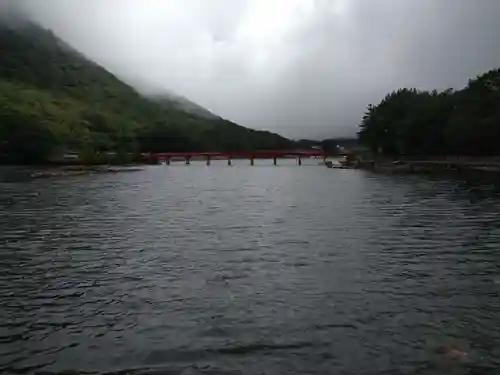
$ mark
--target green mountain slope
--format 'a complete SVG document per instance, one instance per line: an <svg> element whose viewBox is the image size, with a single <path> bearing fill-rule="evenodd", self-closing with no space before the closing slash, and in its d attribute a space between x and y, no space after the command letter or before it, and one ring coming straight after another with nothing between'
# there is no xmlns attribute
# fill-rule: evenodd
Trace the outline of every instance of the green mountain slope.
<svg viewBox="0 0 500 375"><path fill-rule="evenodd" d="M0 25L0 117L0 162L11 163L45 162L70 152L77 153L90 162L98 159L112 151L121 159L140 152L204 150L243 150L292 147L292 142L276 134L248 129L217 117L201 113L194 113L164 98L160 101L143 97L134 89L97 64L90 61L51 33L33 24L25 24L21 27L4 26Z"/></svg>
<svg viewBox="0 0 500 375"><path fill-rule="evenodd" d="M171 109L183 111L192 114L198 115L205 118L212 119L219 119L219 117L203 107L182 96L176 94L170 93L164 93L160 95L154 95L148 96L149 99L159 103L163 105L167 109Z"/></svg>

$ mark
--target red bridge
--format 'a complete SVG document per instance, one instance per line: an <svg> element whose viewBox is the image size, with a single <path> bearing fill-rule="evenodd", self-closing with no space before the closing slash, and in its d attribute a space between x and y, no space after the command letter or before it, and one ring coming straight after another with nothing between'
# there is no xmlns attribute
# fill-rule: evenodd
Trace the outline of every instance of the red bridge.
<svg viewBox="0 0 500 375"><path fill-rule="evenodd" d="M229 152L175 152L153 153L142 155L147 159L159 162L164 161L168 166L173 158L178 158L184 159L186 164L189 165L192 158L201 158L206 159L207 166L211 164L211 159L227 159L229 165L231 165L233 158L242 159L249 159L251 165L254 165L254 159L265 159L272 158L276 166L278 158L296 158L299 165L302 165L302 158L316 157L326 159L327 155L324 151L320 150L297 151L291 150L257 150L259 151Z"/></svg>

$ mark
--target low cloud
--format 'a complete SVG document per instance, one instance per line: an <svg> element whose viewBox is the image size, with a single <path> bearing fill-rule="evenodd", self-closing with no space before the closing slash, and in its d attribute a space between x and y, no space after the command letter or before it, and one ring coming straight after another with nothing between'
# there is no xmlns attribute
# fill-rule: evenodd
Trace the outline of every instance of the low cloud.
<svg viewBox="0 0 500 375"><path fill-rule="evenodd" d="M316 138L354 135L366 104L378 101L390 90L405 86L440 89L464 86L469 78L500 65L500 0L376 0L210 0L91 0L81 1L55 0L0 0L4 14L7 5L22 11L32 19L47 27L90 57L146 92L157 92L167 89L187 97L220 115L246 126L276 131L287 136Z"/></svg>

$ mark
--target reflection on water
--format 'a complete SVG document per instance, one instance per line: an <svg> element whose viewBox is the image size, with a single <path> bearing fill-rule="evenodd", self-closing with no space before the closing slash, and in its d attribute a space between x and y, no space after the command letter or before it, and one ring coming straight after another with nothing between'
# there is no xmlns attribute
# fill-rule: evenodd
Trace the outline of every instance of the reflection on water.
<svg viewBox="0 0 500 375"><path fill-rule="evenodd" d="M80 373L84 372L194 374L393 374L491 373L500 366L500 194L488 187L414 176L380 176L359 171L293 166L292 160L277 167L237 165L231 168L222 164L161 167L150 167L141 172L19 182L4 178L0 188L0 373Z"/></svg>

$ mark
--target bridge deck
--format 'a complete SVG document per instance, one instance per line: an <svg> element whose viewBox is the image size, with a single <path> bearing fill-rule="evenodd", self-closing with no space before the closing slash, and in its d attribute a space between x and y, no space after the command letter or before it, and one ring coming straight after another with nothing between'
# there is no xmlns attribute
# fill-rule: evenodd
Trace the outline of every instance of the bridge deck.
<svg viewBox="0 0 500 375"><path fill-rule="evenodd" d="M193 157L214 157L237 158L266 158L290 156L299 157L325 157L326 153L322 151L304 151L282 150L258 150L254 151L214 152L165 152L148 154L149 157L154 158L169 158L180 157L184 158Z"/></svg>
<svg viewBox="0 0 500 375"><path fill-rule="evenodd" d="M191 159L196 158L202 158L206 159L206 164L211 165L211 159L220 158L227 159L228 165L232 165L232 159L237 158L242 158L249 159L251 165L254 165L254 160L261 158L274 158L274 165L277 165L277 158L292 157L297 159L298 165L302 165L302 158L313 157L319 157L325 159L327 157L326 153L320 150L310 150L306 151L290 150L256 150L258 151L210 152L168 152L143 154L144 158L153 161L159 162L163 159L168 166L173 158L183 158L188 166L191 162Z"/></svg>

